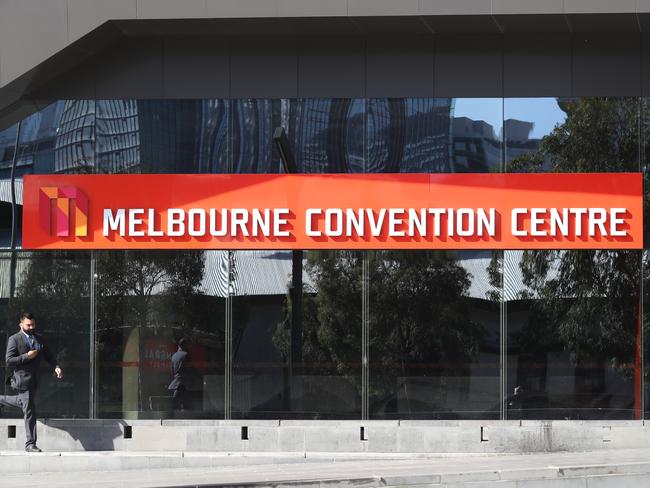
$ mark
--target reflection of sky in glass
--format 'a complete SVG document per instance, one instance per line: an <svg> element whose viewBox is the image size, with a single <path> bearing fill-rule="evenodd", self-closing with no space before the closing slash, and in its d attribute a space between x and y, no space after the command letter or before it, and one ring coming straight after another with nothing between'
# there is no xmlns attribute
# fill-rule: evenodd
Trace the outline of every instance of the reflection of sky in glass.
<svg viewBox="0 0 650 488"><path fill-rule="evenodd" d="M514 119L534 123L533 129L530 135L530 139L540 139L544 136L550 133L557 124L564 122L566 115L559 107L556 98L506 98L504 101L504 119Z"/></svg>
<svg viewBox="0 0 650 488"><path fill-rule="evenodd" d="M457 98L453 100L455 106L452 115L455 117L466 117L476 121L482 120L493 126L495 135L499 138L502 131L502 98Z"/></svg>
<svg viewBox="0 0 650 488"><path fill-rule="evenodd" d="M349 117L352 117L356 115L363 115L366 110L366 99L350 99L348 114ZM332 103L342 103L347 99L331 99Z"/></svg>

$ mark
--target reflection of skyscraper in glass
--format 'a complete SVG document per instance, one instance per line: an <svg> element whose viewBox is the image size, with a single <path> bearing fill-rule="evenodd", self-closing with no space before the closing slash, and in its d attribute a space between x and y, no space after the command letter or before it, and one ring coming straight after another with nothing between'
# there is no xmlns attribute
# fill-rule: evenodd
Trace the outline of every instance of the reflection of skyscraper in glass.
<svg viewBox="0 0 650 488"><path fill-rule="evenodd" d="M508 119L504 121L505 132L509 140L520 141L530 140L530 136L534 127L535 123L514 119Z"/></svg>
<svg viewBox="0 0 650 488"><path fill-rule="evenodd" d="M62 103L63 109L57 129L54 169L55 173L92 173L94 165L94 134L95 112L95 102L90 100L69 100Z"/></svg>
<svg viewBox="0 0 650 488"><path fill-rule="evenodd" d="M225 172L228 158L228 101L210 100L106 100L97 102L97 158L100 171L110 173L190 173Z"/></svg>
<svg viewBox="0 0 650 488"><path fill-rule="evenodd" d="M373 100L368 116L369 152L368 159L370 172L383 172L436 173L449 171L448 147L449 143L449 117L451 110L451 100L447 98L431 99L403 99Z"/></svg>
<svg viewBox="0 0 650 488"><path fill-rule="evenodd" d="M308 173L330 173L359 172L363 170L365 137L364 130L365 104L363 100L353 99L304 99L289 103L289 136L300 171Z"/></svg>
<svg viewBox="0 0 650 488"><path fill-rule="evenodd" d="M368 163L366 171L371 172L450 172L449 147L449 119L452 107L451 99L376 99L370 101L368 112Z"/></svg>
<svg viewBox="0 0 650 488"><path fill-rule="evenodd" d="M450 104L449 99L437 99L427 100L421 99L417 100L405 100L406 108L407 128L403 162L408 168L416 168L418 172L444 172L449 170L448 150L449 144L449 126Z"/></svg>
<svg viewBox="0 0 650 488"><path fill-rule="evenodd" d="M230 119L230 101L214 99L200 101L200 110L197 116L198 124L196 132L197 150L197 173L222 173L229 172L231 157L229 149Z"/></svg>
<svg viewBox="0 0 650 488"><path fill-rule="evenodd" d="M330 110L333 100L325 99L318 100L301 100L291 104L289 109L290 113L290 137L298 166L303 173L345 172L344 165L345 161L330 161L327 148L327 136L330 119Z"/></svg>
<svg viewBox="0 0 650 488"><path fill-rule="evenodd" d="M256 173L260 172L277 173L281 170L279 160L274 160L272 141L273 131L280 123L280 100L258 99L241 99L232 101L231 120L231 147L232 173Z"/></svg>
<svg viewBox="0 0 650 488"><path fill-rule="evenodd" d="M535 123L513 119L508 119L504 121L507 149L507 160L510 161L518 156L535 153L538 148L540 140L531 138L530 136L533 130Z"/></svg>
<svg viewBox="0 0 650 488"><path fill-rule="evenodd" d="M227 129L227 114L225 102L196 100L140 100L138 104L138 119L140 127L140 156L144 170L148 173L198 173L214 170L212 158L217 160L226 153Z"/></svg>
<svg viewBox="0 0 650 488"><path fill-rule="evenodd" d="M141 173L140 144L140 133L137 102L132 100L98 100L96 111L96 159L99 173Z"/></svg>
<svg viewBox="0 0 650 488"><path fill-rule="evenodd" d="M452 122L452 137L453 143L452 154L453 172L488 172L489 168L500 165L502 157L501 150L501 143L497 138L493 126L482 120L474 120L467 117L453 117Z"/></svg>

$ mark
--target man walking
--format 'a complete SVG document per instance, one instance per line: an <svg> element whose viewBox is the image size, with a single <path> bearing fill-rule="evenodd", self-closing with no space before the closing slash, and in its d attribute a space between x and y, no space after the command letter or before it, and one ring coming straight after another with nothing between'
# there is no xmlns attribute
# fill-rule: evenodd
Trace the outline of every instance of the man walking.
<svg viewBox="0 0 650 488"><path fill-rule="evenodd" d="M56 361L56 357L46 344L41 336L35 333L36 323L35 317L30 313L21 313L19 325L21 330L8 338L6 352L6 363L8 375L6 383L19 393L15 395L0 395L0 409L2 405L11 406L22 409L24 416L26 436L26 452L42 452L37 446L35 396L38 383L39 368L44 357L53 368L57 379L61 379L63 375L62 371Z"/></svg>

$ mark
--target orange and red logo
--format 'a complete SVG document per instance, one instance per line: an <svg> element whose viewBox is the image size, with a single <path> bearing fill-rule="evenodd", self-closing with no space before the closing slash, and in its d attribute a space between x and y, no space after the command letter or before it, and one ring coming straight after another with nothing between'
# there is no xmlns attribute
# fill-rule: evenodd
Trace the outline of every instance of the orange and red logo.
<svg viewBox="0 0 650 488"><path fill-rule="evenodd" d="M41 227L51 235L59 237L69 237L73 235L77 237L86 237L88 233L88 199L80 190L72 186L42 186L39 192L39 219ZM75 232L70 234L73 227Z"/></svg>

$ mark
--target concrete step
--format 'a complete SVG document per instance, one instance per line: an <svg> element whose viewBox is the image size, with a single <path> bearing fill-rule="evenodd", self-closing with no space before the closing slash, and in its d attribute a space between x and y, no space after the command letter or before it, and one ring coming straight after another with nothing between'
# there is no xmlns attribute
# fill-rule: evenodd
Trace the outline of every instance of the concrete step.
<svg viewBox="0 0 650 488"><path fill-rule="evenodd" d="M372 468L352 462L336 466L339 475L333 476L329 465L318 463L299 470L294 466L282 465L212 469L171 469L139 470L124 472L41 473L3 475L1 486L21 486L26 483L35 488L79 488L83 487L108 488L198 488L223 487L258 488L296 488L300 487L319 488L372 488L376 487L391 488L485 488L489 487L500 488L596 488L647 488L650 483L650 473L644 468L627 465L619 472L608 472L607 468L598 466L561 470L522 469L518 470L495 470L418 474L408 474L411 467L401 470L394 465Z"/></svg>
<svg viewBox="0 0 650 488"><path fill-rule="evenodd" d="M0 486L16 486L26 484L38 488L78 488L91 486L100 488L167 487L306 487L351 488L379 487L438 488L466 487L525 488L547 487L570 488L615 487L638 488L650 486L650 449L603 452L534 454L529 455L431 456L391 459L385 456L356 456L337 453L298 456L290 454L234 453L227 454L203 453L131 453L113 452L91 453L48 453L34 454L0 453L3 474ZM17 470L18 465L30 468L29 472ZM14 470L7 473L5 467Z"/></svg>
<svg viewBox="0 0 650 488"><path fill-rule="evenodd" d="M0 472L6 474L12 473L102 471L124 471L131 470L216 468L246 466L287 465L311 463L373 462L392 461L442 460L446 458L457 458L458 454L438 454L394 453L390 454L380 453L313 453L281 452L276 453L262 452L174 452L165 451L145 452L111 451L45 451L41 453L29 453L14 450L0 452ZM485 457L485 454L469 454L468 457Z"/></svg>

